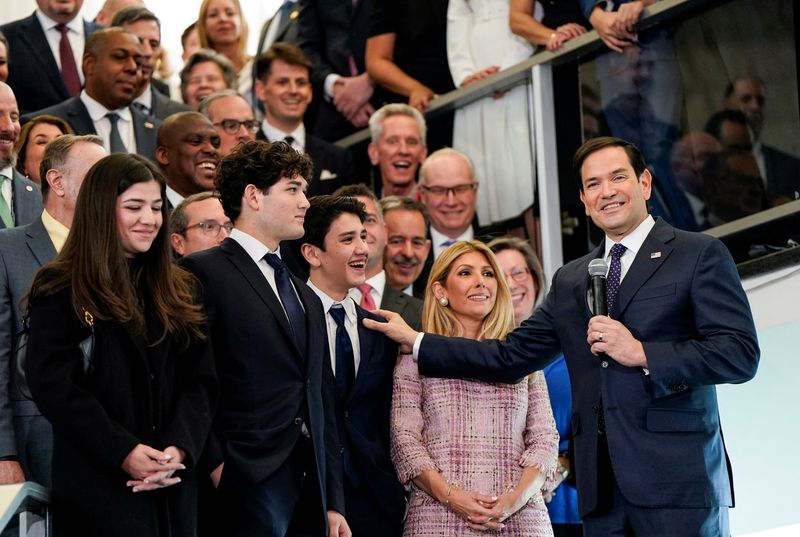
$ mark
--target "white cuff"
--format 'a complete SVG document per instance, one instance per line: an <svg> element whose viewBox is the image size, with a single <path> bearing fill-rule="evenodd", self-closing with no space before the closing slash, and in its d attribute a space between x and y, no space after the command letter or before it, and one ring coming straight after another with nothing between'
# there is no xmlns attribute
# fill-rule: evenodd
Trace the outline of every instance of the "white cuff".
<svg viewBox="0 0 800 537"><path fill-rule="evenodd" d="M417 336L414 343L412 353L413 359L416 363L418 360L418 355L422 340L425 334L421 331Z"/></svg>
<svg viewBox="0 0 800 537"><path fill-rule="evenodd" d="M333 98L333 89L334 85L341 77L341 75L334 73L330 73L332 74L327 75L324 81L324 97L330 102Z"/></svg>

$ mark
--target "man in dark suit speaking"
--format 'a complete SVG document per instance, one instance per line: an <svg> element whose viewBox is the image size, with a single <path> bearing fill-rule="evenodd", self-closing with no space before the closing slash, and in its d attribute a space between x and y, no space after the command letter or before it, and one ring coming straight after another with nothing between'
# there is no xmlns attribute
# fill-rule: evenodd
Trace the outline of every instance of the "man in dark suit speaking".
<svg viewBox="0 0 800 537"><path fill-rule="evenodd" d="M326 339L323 312L319 298L300 280L291 275L279 255L279 242L302 237L305 212L309 205L304 193L311 167L310 160L282 142L249 141L237 147L218 167L216 184L225 213L236 226L220 246L182 258L182 264L199 278L220 381L220 400L204 456L226 517L226 535L274 537L317 535L351 536L343 516L344 504L333 395L333 382Z"/></svg>
<svg viewBox="0 0 800 537"><path fill-rule="evenodd" d="M572 384L573 404L572 429L580 512L587 537L615 535L690 537L728 536L728 507L733 505L732 476L721 432L715 384L746 382L757 370L759 350L750 308L730 255L720 241L706 235L677 230L648 214L647 205L653 181L638 148L621 139L604 137L590 140L577 151L573 164L586 212L607 236L598 249L562 267L555 275L544 305L504 341L477 342L415 333L392 313L389 325L364 321L372 328L381 329L407 349L414 348L422 375L478 378L509 383L548 364L563 348ZM588 263L599 257L608 262L607 301L609 316L591 314L589 303Z"/></svg>

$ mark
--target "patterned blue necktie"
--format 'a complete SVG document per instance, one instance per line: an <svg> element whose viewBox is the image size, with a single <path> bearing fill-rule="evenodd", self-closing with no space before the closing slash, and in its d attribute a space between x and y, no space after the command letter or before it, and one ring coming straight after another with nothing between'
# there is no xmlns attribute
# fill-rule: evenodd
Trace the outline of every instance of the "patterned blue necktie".
<svg viewBox="0 0 800 537"><path fill-rule="evenodd" d="M611 261L607 279L606 293L607 297L607 311L610 312L616 298L621 278L621 258L626 251L626 247L620 243L613 245L610 251L611 257Z"/></svg>

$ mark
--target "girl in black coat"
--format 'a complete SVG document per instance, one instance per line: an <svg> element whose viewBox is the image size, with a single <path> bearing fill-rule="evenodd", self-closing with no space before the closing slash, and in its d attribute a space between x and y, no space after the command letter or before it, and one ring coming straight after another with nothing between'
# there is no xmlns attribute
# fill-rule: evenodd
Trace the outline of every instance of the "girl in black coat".
<svg viewBox="0 0 800 537"><path fill-rule="evenodd" d="M87 174L78 198L71 232L59 256L37 274L30 295L30 329L26 367L31 392L42 413L54 426L52 509L56 536L194 536L196 531L195 482L193 468L209 431L217 390L213 360L200 309L194 302L194 278L171 263L166 226L165 182L163 176L149 161L136 155L114 154L99 161ZM94 340L88 361L79 345L89 337Z"/></svg>

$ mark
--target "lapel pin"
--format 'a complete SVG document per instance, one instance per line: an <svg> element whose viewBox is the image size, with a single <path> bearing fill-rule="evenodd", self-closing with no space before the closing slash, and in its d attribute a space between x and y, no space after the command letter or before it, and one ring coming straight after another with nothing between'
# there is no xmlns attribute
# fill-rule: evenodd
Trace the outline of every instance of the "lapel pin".
<svg viewBox="0 0 800 537"><path fill-rule="evenodd" d="M30 185L26 185L26 189L28 192L32 192L33 191L33 187Z"/></svg>
<svg viewBox="0 0 800 537"><path fill-rule="evenodd" d="M291 11L289 18L290 20L294 20L298 18L299 14L299 10L297 9L295 9Z"/></svg>
<svg viewBox="0 0 800 537"><path fill-rule="evenodd" d="M148 121L147 121L144 123L144 127L147 129L152 129L154 128L154 124Z"/></svg>
<svg viewBox="0 0 800 537"><path fill-rule="evenodd" d="M657 252L653 252L650 254L650 258L653 259L660 258L661 256L661 252L659 251Z"/></svg>

